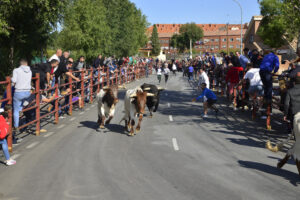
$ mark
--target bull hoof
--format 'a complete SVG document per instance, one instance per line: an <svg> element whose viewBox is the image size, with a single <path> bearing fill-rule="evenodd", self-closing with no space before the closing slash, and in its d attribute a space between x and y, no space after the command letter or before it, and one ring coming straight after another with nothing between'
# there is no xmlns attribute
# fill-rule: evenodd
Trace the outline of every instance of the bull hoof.
<svg viewBox="0 0 300 200"><path fill-rule="evenodd" d="M105 124L106 125L110 124L110 122L108 121L106 121Z"/></svg>
<svg viewBox="0 0 300 200"><path fill-rule="evenodd" d="M136 128L136 133L140 132L140 128Z"/></svg>
<svg viewBox="0 0 300 200"><path fill-rule="evenodd" d="M100 129L104 129L105 128L104 125L100 125Z"/></svg>
<svg viewBox="0 0 300 200"><path fill-rule="evenodd" d="M131 132L127 135L130 136L134 136L134 133Z"/></svg>

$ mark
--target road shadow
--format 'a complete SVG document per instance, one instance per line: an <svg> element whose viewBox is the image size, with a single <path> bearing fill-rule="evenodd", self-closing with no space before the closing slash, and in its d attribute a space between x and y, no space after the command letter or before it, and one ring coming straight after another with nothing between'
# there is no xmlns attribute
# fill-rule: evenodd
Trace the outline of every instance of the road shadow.
<svg viewBox="0 0 300 200"><path fill-rule="evenodd" d="M125 130L124 126L123 126L119 124L107 124L109 125L105 125L105 129L100 130L102 131L102 132L110 134L111 133L116 133L124 135L128 133L125 132Z"/></svg>
<svg viewBox="0 0 300 200"><path fill-rule="evenodd" d="M253 169L266 173L278 176L283 178L289 181L292 185L297 186L300 184L300 176L296 173L288 171L284 169L279 169L276 167L275 167L261 163L249 161L245 161L239 160L238 162L242 168L243 167L250 169Z"/></svg>
<svg viewBox="0 0 300 200"><path fill-rule="evenodd" d="M92 129L97 131L99 127L99 124L95 121L81 121L79 126L78 127L78 128L85 127Z"/></svg>

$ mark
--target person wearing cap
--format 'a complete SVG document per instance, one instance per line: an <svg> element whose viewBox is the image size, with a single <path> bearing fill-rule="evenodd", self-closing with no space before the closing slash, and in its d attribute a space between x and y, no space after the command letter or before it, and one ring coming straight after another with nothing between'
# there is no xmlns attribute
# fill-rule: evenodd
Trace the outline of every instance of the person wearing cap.
<svg viewBox="0 0 300 200"><path fill-rule="evenodd" d="M208 108L212 108L216 113L217 115L218 111L218 110L214 104L217 102L217 98L213 91L212 91L206 87L206 83L203 83L201 84L202 94L196 98L192 99L192 103L193 102L197 101L203 98L204 115L203 113L202 117L205 118L209 117L207 116Z"/></svg>

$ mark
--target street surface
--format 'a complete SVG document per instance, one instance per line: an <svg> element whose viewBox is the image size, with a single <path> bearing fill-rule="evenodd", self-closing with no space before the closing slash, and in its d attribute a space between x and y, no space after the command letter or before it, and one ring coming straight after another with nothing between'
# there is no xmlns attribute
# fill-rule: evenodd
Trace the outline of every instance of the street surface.
<svg viewBox="0 0 300 200"><path fill-rule="evenodd" d="M236 200L294 200L299 199L300 193L299 185L300 179L293 161L288 162L281 170L276 168L277 160L283 157L284 153L273 153L265 149L264 127L261 123L250 121L251 113L243 114L239 111L234 111L226 106L224 101L217 104L221 111L217 119L212 111L207 119L202 119L202 102L191 103L191 99L198 94L180 73L176 77L171 76L166 90L161 93L161 103L153 118L144 117L142 124L142 130L135 137L128 137L124 131L124 121L119 125L120 120L123 116L123 101L125 90L119 90L120 101L117 106L115 117L105 130L97 130L97 114L96 103L87 105L84 111L75 111L72 116L68 116L57 125L46 125L47 132L38 137L30 135L24 136L22 143L15 147L13 155L17 161L16 165L8 167L4 165L0 165L0 199L9 200L69 200L73 199L120 200L213 200L221 199ZM156 75L129 84L128 89L146 83L157 83Z"/></svg>

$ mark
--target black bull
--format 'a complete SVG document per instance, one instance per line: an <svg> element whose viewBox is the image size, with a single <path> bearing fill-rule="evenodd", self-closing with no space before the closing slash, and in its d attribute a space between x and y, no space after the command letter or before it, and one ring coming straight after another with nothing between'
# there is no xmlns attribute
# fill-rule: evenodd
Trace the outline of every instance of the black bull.
<svg viewBox="0 0 300 200"><path fill-rule="evenodd" d="M154 96L148 96L147 99L146 104L148 108L150 113L150 117L154 116L153 115L152 112L156 112L158 108L160 99L160 92L165 89L161 88L158 88L156 85L144 83L141 87L143 90L148 92L154 94Z"/></svg>

